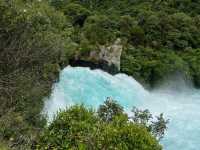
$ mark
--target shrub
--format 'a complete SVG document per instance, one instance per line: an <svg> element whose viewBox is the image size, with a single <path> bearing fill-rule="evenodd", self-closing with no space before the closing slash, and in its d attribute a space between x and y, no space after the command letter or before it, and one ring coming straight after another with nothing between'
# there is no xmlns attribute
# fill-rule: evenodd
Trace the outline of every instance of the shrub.
<svg viewBox="0 0 200 150"><path fill-rule="evenodd" d="M67 7L62 8L62 10L66 16L70 18L72 22L73 25L79 25L81 27L83 26L85 21L90 14L91 12L82 6L78 4L72 3L69 4L65 6Z"/></svg>
<svg viewBox="0 0 200 150"><path fill-rule="evenodd" d="M115 28L116 24L106 16L102 15L94 15L96 16L91 16L87 19L85 24L84 25L84 35L90 42L96 44L94 43L104 44L108 43L113 40L116 39L115 34Z"/></svg>
<svg viewBox="0 0 200 150"><path fill-rule="evenodd" d="M155 86L162 81L166 79L172 75L177 73L181 73L184 75L188 76L189 69L186 62L180 57L172 51L168 50L154 50L150 48L141 48L143 47L137 48L130 47L124 51L122 55L121 62L121 71L133 76L134 77L143 83L146 83L152 85L150 86Z"/></svg>
<svg viewBox="0 0 200 150"><path fill-rule="evenodd" d="M56 80L60 67L68 62L68 57L62 58L63 55L67 56L66 43L65 37L69 36L66 32L66 28L67 28L65 16L60 12L49 6L47 2L40 1L28 2L20 0L13 0L9 1L0 1L0 77L0 99L1 103L0 108L0 138L7 139L14 138L10 141L11 145L17 141L23 141L14 147L21 147L18 149L28 149L26 148L22 148L23 145L29 145L29 147L34 140L32 137L32 132L38 133L38 129L42 128L46 122L41 118L40 113L43 107L43 98L49 94L52 84Z"/></svg>
<svg viewBox="0 0 200 150"><path fill-rule="evenodd" d="M90 109L88 109L81 105L82 106L74 106L64 111L60 112L49 127L47 127L44 133L40 138L36 146L36 149L95 149L99 150L106 149L120 149L127 150L131 149L148 150L161 150L161 147L153 136L148 132L146 128L138 124L132 123L134 122L129 122L127 116L120 114L113 116L112 121L108 122L104 122L97 116L95 112ZM110 104L109 106L113 108Z"/></svg>

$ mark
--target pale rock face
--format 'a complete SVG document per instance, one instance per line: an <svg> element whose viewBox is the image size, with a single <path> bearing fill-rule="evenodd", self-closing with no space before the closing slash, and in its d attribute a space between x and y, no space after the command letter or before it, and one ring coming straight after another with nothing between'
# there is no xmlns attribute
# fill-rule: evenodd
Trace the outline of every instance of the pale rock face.
<svg viewBox="0 0 200 150"><path fill-rule="evenodd" d="M89 67L93 69L95 68L99 68L112 74L114 74L120 71L120 65L121 55L123 48L123 46L120 38L118 38L112 43L111 43L104 45L97 45L97 49L95 50L90 51L88 56L85 56L77 55L77 57L75 57L75 60L72 64L72 66L85 66Z"/></svg>
<svg viewBox="0 0 200 150"><path fill-rule="evenodd" d="M123 47L121 43L121 39L118 38L114 43L108 46L104 45L101 45L99 46L100 52L92 51L90 54L91 57L98 56L100 61L104 61L108 63L108 66L112 66L112 65L116 67L119 71L120 69L120 60Z"/></svg>
<svg viewBox="0 0 200 150"><path fill-rule="evenodd" d="M105 61L108 62L109 67L110 66L113 65L117 67L118 70L120 70L120 60L123 47L122 48L121 40L118 38L113 44L107 47L103 45L104 46L100 46L100 51L99 55L100 59Z"/></svg>

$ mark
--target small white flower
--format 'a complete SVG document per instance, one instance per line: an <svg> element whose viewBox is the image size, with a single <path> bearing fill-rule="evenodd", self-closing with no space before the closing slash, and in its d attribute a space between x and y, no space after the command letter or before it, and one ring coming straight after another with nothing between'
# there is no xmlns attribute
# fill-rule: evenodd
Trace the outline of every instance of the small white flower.
<svg viewBox="0 0 200 150"><path fill-rule="evenodd" d="M26 8L25 10L24 8L23 12L27 12Z"/></svg>

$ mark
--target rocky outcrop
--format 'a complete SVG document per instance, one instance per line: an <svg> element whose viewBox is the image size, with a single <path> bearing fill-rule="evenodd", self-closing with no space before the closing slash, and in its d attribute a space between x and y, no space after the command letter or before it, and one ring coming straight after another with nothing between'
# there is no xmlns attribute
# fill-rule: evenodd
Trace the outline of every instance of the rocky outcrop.
<svg viewBox="0 0 200 150"><path fill-rule="evenodd" d="M115 66L119 71L120 69L120 61L122 50L123 46L122 48L121 40L119 39L117 39L113 44L107 47L103 45L98 47L100 47L99 59L104 61L108 63L108 66Z"/></svg>
<svg viewBox="0 0 200 150"><path fill-rule="evenodd" d="M100 45L98 46L98 50L91 51L88 56L84 57L80 56L70 62L71 65L74 66L80 66L89 67L93 69L98 68L99 68L108 72L112 74L118 73L120 70L120 60L123 47L120 39L119 38L115 40L114 43L107 45Z"/></svg>

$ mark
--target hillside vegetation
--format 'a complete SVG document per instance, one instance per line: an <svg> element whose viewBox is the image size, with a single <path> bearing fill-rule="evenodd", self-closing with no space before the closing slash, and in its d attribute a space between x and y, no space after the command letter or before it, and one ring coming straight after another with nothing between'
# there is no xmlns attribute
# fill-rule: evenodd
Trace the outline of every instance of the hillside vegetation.
<svg viewBox="0 0 200 150"><path fill-rule="evenodd" d="M40 113L43 107L44 97L48 96L51 90L52 84L58 80L58 75L61 69L69 64L69 61L75 57L87 57L90 51L98 50L99 45L108 45L119 37L122 41L123 47L123 51L121 59L121 71L132 76L145 85L153 87L172 74L180 73L187 78L191 79L196 87L200 87L200 2L196 0L124 0L35 0L0 0L0 141L7 144L11 149L30 149L43 130L46 122Z"/></svg>

